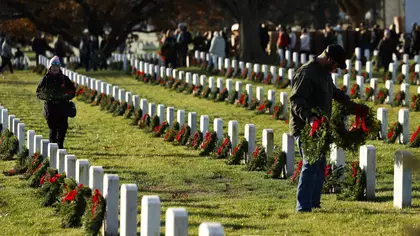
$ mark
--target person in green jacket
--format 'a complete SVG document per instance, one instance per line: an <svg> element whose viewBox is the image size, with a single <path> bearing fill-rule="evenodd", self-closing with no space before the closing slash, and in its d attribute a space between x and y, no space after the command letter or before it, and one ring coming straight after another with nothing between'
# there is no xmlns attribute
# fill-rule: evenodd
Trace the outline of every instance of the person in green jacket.
<svg viewBox="0 0 420 236"><path fill-rule="evenodd" d="M76 87L69 78L63 74L60 68L61 65L60 60L56 55L50 60L48 72L46 74L40 81L37 88L36 93L37 98L44 101L44 110L43 114L46 119L49 129L49 141L52 143L57 143L60 149L64 149L64 141L68 127L68 118L71 107L69 101L75 97Z"/></svg>
<svg viewBox="0 0 420 236"><path fill-rule="evenodd" d="M305 159L305 155L312 155L309 153L303 153L300 140L300 136L310 134L302 134L301 131L308 122L311 126L317 119L321 119L311 112L314 109L318 109L325 113L330 118L332 111L332 99L336 100L351 109L364 114L368 113L368 107L364 105L359 105L354 102L342 91L335 87L332 81L331 72L337 68L346 69L344 49L340 45L332 44L327 47L323 53L298 69L293 77L292 86L292 93L290 99L291 108L290 127L293 134L297 142L300 153L303 159L303 164L297 190L297 203L296 210L299 212L310 212L314 208L320 208L321 193L324 180L324 172L326 163L326 159L325 155L313 164L309 164Z"/></svg>

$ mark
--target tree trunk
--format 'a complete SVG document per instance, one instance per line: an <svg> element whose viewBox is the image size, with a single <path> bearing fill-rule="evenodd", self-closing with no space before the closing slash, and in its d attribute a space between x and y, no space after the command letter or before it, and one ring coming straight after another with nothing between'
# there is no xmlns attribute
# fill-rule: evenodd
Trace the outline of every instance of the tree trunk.
<svg viewBox="0 0 420 236"><path fill-rule="evenodd" d="M241 2L241 7L240 11L241 15L240 24L240 56L242 61L249 62L255 62L264 63L268 61L268 56L263 50L261 46L260 39L260 32L259 28L260 22L257 6L258 0L250 0Z"/></svg>

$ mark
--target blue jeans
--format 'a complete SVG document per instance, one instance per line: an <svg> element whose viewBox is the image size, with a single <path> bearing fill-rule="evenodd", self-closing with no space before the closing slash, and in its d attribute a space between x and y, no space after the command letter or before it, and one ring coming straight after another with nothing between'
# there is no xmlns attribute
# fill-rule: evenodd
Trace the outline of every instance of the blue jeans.
<svg viewBox="0 0 420 236"><path fill-rule="evenodd" d="M298 136L296 139L300 154L303 159L303 164L299 181L297 189L297 201L296 210L299 212L308 212L312 211L312 208L319 208L320 206L321 195L324 179L324 174L326 162L325 156L311 165L305 159L305 155L303 152L301 143Z"/></svg>

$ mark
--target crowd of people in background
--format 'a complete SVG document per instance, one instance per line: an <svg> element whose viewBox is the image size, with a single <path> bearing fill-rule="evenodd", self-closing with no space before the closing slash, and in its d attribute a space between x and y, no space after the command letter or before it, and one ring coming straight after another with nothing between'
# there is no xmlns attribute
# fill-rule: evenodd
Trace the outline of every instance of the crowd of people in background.
<svg viewBox="0 0 420 236"><path fill-rule="evenodd" d="M195 32L193 36L186 24L181 23L176 30L168 29L161 38L159 52L166 67L185 67L187 62L187 55L193 51L209 52L219 57L240 58L240 29L239 24L235 24L230 28L225 27L222 31ZM382 29L376 24L371 27L363 23L357 29L358 33L355 42L355 46L360 47L363 54L366 48L372 52L377 49L379 66L387 71L389 63L393 61L393 53L399 58L401 54L408 54L412 57L420 54L420 26L414 23L409 33L397 33L396 25L390 25L388 29ZM262 51L268 55L277 58L275 63L279 63L286 50L307 54L317 54L314 50L314 44L311 31L307 28L282 25L277 26L265 24L260 24L259 34ZM83 67L87 70L107 69L107 59L104 53L107 39L104 35L101 40L95 36L86 33L80 40L79 52L80 62L77 67ZM0 51L1 59L0 73L7 66L12 74L14 69L23 69L25 55L12 41L6 34L0 32ZM52 47L42 33L38 33L32 42L32 49L36 54L36 59L40 55L46 55L47 51L59 57L63 66L65 65L64 59L74 55L73 51L60 34ZM353 30L351 26L344 28L342 24L334 26L327 24L322 31L323 37L320 47L332 44L337 44L345 48L344 31ZM118 49L122 54L126 49L126 44L122 43ZM12 54L12 47L17 49Z"/></svg>

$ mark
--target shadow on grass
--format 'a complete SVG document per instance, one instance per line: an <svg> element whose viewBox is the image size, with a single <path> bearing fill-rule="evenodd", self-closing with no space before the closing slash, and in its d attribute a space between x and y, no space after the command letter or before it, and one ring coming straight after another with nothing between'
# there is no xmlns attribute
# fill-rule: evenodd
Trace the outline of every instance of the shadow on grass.
<svg viewBox="0 0 420 236"><path fill-rule="evenodd" d="M206 212L190 212L189 215L194 215L201 216L212 217L229 218L239 219L243 218L247 218L250 216L245 214L229 213L224 213Z"/></svg>
<svg viewBox="0 0 420 236"><path fill-rule="evenodd" d="M156 156L163 157L174 157L185 158L198 157L202 157L197 154L182 153L177 153L179 154L159 154ZM150 155L156 155L156 153L150 153Z"/></svg>
<svg viewBox="0 0 420 236"><path fill-rule="evenodd" d="M7 80L5 81L0 81L0 84L4 84L11 85L11 84L16 85L33 85L35 86L39 83L37 82L32 82L17 80Z"/></svg>
<svg viewBox="0 0 420 236"><path fill-rule="evenodd" d="M321 209L316 211L315 213L321 213L334 214L338 213L343 214L347 214L351 213L360 214L372 215L387 214L394 215L400 212L396 209L382 210L371 209L367 208L336 208L334 209ZM410 215L416 215L419 213L415 212L403 212L403 214ZM413 206L415 207L410 207L413 208L420 208L420 206Z"/></svg>
<svg viewBox="0 0 420 236"><path fill-rule="evenodd" d="M109 157L116 157L129 156L133 156L129 154L118 153L114 153L98 152L93 152L89 154L92 156Z"/></svg>
<svg viewBox="0 0 420 236"><path fill-rule="evenodd" d="M266 228L254 225L244 225L229 223L224 223L223 226L223 228L229 228L233 230L249 229L250 230L263 230ZM198 226L202 223L189 223L189 226L194 227L200 227Z"/></svg>

